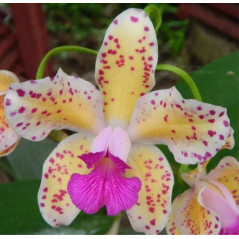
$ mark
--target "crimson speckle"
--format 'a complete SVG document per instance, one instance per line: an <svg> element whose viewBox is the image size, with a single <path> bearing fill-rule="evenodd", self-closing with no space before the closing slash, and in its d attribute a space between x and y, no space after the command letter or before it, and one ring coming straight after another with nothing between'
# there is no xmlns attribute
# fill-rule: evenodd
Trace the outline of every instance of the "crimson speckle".
<svg viewBox="0 0 239 239"><path fill-rule="evenodd" d="M214 123L215 121L215 119L209 119L208 122L210 123Z"/></svg>
<svg viewBox="0 0 239 239"><path fill-rule="evenodd" d="M17 124L16 127L19 127L24 124L21 122Z"/></svg>
<svg viewBox="0 0 239 239"><path fill-rule="evenodd" d="M131 21L136 23L137 21L138 23L138 18L133 16L131 16L130 19Z"/></svg>
<svg viewBox="0 0 239 239"><path fill-rule="evenodd" d="M228 121L223 121L224 126L226 127L230 126L229 125Z"/></svg>
<svg viewBox="0 0 239 239"><path fill-rule="evenodd" d="M22 107L19 108L18 112L19 114L24 113L25 109L26 108L22 106Z"/></svg>
<svg viewBox="0 0 239 239"><path fill-rule="evenodd" d="M223 135L219 135L219 139L222 140L224 140L224 136Z"/></svg>
<svg viewBox="0 0 239 239"><path fill-rule="evenodd" d="M155 105L155 100L151 100L151 104L154 105Z"/></svg>
<svg viewBox="0 0 239 239"><path fill-rule="evenodd" d="M32 113L33 113L37 112L37 108L33 108L31 112Z"/></svg>
<svg viewBox="0 0 239 239"><path fill-rule="evenodd" d="M222 117L224 115L224 111L220 113L219 116L220 117Z"/></svg>
<svg viewBox="0 0 239 239"><path fill-rule="evenodd" d="M6 104L4 105L9 106L11 105L11 100L10 99L6 99Z"/></svg>
<svg viewBox="0 0 239 239"><path fill-rule="evenodd" d="M19 89L16 91L19 97L24 97L25 95L25 91L21 90L23 89Z"/></svg>
<svg viewBox="0 0 239 239"><path fill-rule="evenodd" d="M215 115L216 112L214 110L210 110L209 112L211 115Z"/></svg>

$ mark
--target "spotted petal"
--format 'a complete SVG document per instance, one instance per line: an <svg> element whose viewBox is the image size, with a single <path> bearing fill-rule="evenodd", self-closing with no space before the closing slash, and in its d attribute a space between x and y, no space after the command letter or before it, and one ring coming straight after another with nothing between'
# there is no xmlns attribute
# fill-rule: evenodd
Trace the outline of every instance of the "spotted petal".
<svg viewBox="0 0 239 239"><path fill-rule="evenodd" d="M235 201L236 201L237 205L239 205L239 163L235 158L228 156L229 157L224 157L219 163L215 169L211 170L209 174L204 178L207 180L213 180L218 182L222 184L230 191L233 196Z"/></svg>
<svg viewBox="0 0 239 239"><path fill-rule="evenodd" d="M169 215L171 211L171 199L173 183L174 183L173 174L169 165L166 158L158 148L154 146L141 145L137 144L132 147L131 153L127 162L131 166L132 170L128 170L126 174L127 177L138 177L141 181L142 187L139 193L139 198L137 204L133 206L133 208L127 211L128 216L132 226L134 230L148 234L158 234L165 226L168 220Z"/></svg>
<svg viewBox="0 0 239 239"><path fill-rule="evenodd" d="M38 201L41 213L46 222L52 226L69 225L77 215L80 211L72 202L69 195L67 191L67 185L70 178L72 174L77 173L86 174L90 171L82 160L77 157L80 155L89 152L93 140L93 136L80 133L71 136L62 141L55 149L50 155L45 162L43 168L43 172L42 179L40 187L38 194Z"/></svg>
<svg viewBox="0 0 239 239"><path fill-rule="evenodd" d="M59 130L64 128L76 131L82 129L97 132L103 128L103 122L102 101L100 92L91 84L79 78L72 77L67 75L60 69L55 77L51 79L48 77L38 81L30 81L19 84L16 83L12 85L5 98L5 109L7 118L14 130L22 136L30 140L34 140L38 141L44 139L49 134L51 130L55 129Z"/></svg>
<svg viewBox="0 0 239 239"><path fill-rule="evenodd" d="M153 25L150 20L142 10L138 9L128 9L116 17L109 27L106 33L103 44L97 56L95 77L103 95L105 117L107 124L114 126L124 126L128 124L135 105L136 100L142 95L147 92L153 87L155 82L154 77L154 72L158 57L157 41Z"/></svg>
<svg viewBox="0 0 239 239"><path fill-rule="evenodd" d="M202 206L199 202L200 200L202 187L196 187L198 188L193 188L186 191L180 196L180 205L174 204L176 208L173 208L173 212L175 217L175 226L180 234L187 235L211 234L218 234L220 230L220 224L219 219L216 214L212 211Z"/></svg>
<svg viewBox="0 0 239 239"><path fill-rule="evenodd" d="M5 94L8 89L10 84L14 82L19 82L19 81L16 75L13 73L9 71L5 70L0 70L0 95Z"/></svg>
<svg viewBox="0 0 239 239"><path fill-rule="evenodd" d="M215 155L218 150L224 145L227 138L228 138L230 129L229 124L229 120L225 108L193 100L184 100L175 87L171 88L171 89L152 92L140 98L137 102L128 130L132 140L140 140L146 142L166 144L174 155L176 161L185 164L194 164L201 161L207 160Z"/></svg>

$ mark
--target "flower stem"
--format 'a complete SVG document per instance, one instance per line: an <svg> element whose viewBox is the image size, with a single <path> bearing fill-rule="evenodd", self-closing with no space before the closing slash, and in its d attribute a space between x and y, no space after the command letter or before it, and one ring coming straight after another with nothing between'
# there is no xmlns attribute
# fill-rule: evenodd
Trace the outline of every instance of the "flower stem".
<svg viewBox="0 0 239 239"><path fill-rule="evenodd" d="M54 48L47 53L43 58L38 68L36 75L36 80L43 78L45 69L47 64L49 60L52 56L60 54L63 52L75 52L86 53L94 55L97 55L97 52L91 49L85 48L86 47L74 46L60 46L62 47L58 47ZM66 138L68 135L62 131L59 131L53 130L49 135L50 138L58 142L59 142Z"/></svg>
<svg viewBox="0 0 239 239"><path fill-rule="evenodd" d="M44 72L48 61L52 56L57 55L63 52L78 52L90 54L95 55L97 55L97 52L91 49L83 47L77 46L60 46L62 47L58 47L54 48L47 53L43 58L38 68L36 75L36 79L40 79L44 76Z"/></svg>
<svg viewBox="0 0 239 239"><path fill-rule="evenodd" d="M157 65L156 70L159 70L171 72L177 75L186 82L186 83L190 89L192 93L194 98L199 101L202 101L202 98L199 91L197 86L189 74L183 70L178 67L177 67L173 65L165 64L160 64L162 65Z"/></svg>
<svg viewBox="0 0 239 239"><path fill-rule="evenodd" d="M145 13L151 18L152 22L154 22L154 24L155 32L157 33L161 25L162 21L162 14L160 10L160 9L153 5L149 5L144 8Z"/></svg>

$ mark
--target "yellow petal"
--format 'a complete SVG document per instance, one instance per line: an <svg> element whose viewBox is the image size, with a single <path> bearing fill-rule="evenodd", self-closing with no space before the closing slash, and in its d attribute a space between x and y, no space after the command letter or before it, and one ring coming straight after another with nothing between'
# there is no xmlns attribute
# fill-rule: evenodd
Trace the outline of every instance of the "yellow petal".
<svg viewBox="0 0 239 239"><path fill-rule="evenodd" d="M103 95L105 117L107 124L121 126L126 126L129 121L135 105L136 100L145 93L149 91L153 87L155 82L154 77L154 71L157 63L158 55L157 41L153 25L151 21L141 9L128 9L115 18L109 27L106 33L103 44L97 56L95 76L97 82Z"/></svg>
<svg viewBox="0 0 239 239"><path fill-rule="evenodd" d="M231 193L238 206L239 204L239 162L235 158L228 156L229 157L224 157L219 163L215 169L211 170L209 174L204 178L207 180L212 180L217 181L225 186Z"/></svg>
<svg viewBox="0 0 239 239"><path fill-rule="evenodd" d="M173 174L169 164L167 160L160 150L156 146L142 145L138 144L133 146L127 164L131 166L132 170L128 170L126 174L127 177L138 177L141 181L142 187L139 193L139 198L137 204L135 205L129 210L127 212L129 219L134 230L148 234L157 234L165 227L168 220L171 209L171 199L173 184L174 183Z"/></svg>
<svg viewBox="0 0 239 239"><path fill-rule="evenodd" d="M69 195L67 191L67 185L73 172L74 173L86 174L90 171L86 167L85 163L77 157L84 153L88 153L91 147L93 137L90 135L79 133L71 136L62 141L54 150L45 161L43 168L42 180L38 194L38 201L41 213L46 222L52 226L69 225L74 219L80 211L72 202Z"/></svg>
<svg viewBox="0 0 239 239"><path fill-rule="evenodd" d="M161 90L149 93L142 97L137 102L128 130L131 138L136 141L139 140L145 142L166 144L174 155L176 161L183 164L193 164L207 160L215 155L225 143L230 131L229 123L229 119L226 112L226 109L222 107L200 102L195 100L184 100L181 95L174 86L173 88L165 90Z"/></svg>
<svg viewBox="0 0 239 239"><path fill-rule="evenodd" d="M0 157L1 157L5 156L11 153L16 147L19 141L19 137L12 129L9 125L6 119L3 106L4 96L5 95L0 95Z"/></svg>
<svg viewBox="0 0 239 239"><path fill-rule="evenodd" d="M181 174L182 179L190 186L194 186L198 181L199 180L206 175L206 168L209 162L209 160L206 161L198 163L197 167L191 171L186 173Z"/></svg>
<svg viewBox="0 0 239 239"><path fill-rule="evenodd" d="M60 69L55 77L51 79L49 77L36 81L30 81L22 83L15 83L11 85L11 88L6 95L5 104L5 108L6 116L13 129L21 136L30 140L38 141L43 139L54 129L58 130L63 129L69 129L74 131L87 130L96 133L102 129L104 125L102 106L102 98L100 93L92 84L81 79L69 76Z"/></svg>
<svg viewBox="0 0 239 239"><path fill-rule="evenodd" d="M10 84L14 82L19 82L19 81L16 75L13 73L9 71L5 70L0 70L0 95L5 94L5 93L8 89Z"/></svg>
<svg viewBox="0 0 239 239"><path fill-rule="evenodd" d="M220 224L219 219L214 212L200 205L199 201L201 201L201 193L202 187L198 187L187 190L181 196L179 205L175 204L177 208L173 209L175 224L177 229L180 234L185 235L203 235L218 234L220 230Z"/></svg>

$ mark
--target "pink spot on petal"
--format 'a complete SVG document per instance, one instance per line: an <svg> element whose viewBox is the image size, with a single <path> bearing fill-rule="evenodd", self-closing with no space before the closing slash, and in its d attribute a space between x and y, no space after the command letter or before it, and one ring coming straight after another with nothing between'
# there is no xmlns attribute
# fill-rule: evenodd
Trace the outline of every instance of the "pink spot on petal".
<svg viewBox="0 0 239 239"><path fill-rule="evenodd" d="M25 91L21 90L23 89L19 89L18 88L17 93L19 97L24 97L25 95Z"/></svg>
<svg viewBox="0 0 239 239"><path fill-rule="evenodd" d="M6 101L6 106L10 106L11 104L11 100L7 98Z"/></svg>
<svg viewBox="0 0 239 239"><path fill-rule="evenodd" d="M138 23L138 18L133 16L131 16L130 19L131 21L136 23L137 21Z"/></svg>
<svg viewBox="0 0 239 239"><path fill-rule="evenodd" d="M22 106L22 107L19 108L18 112L19 114L24 113L25 109L26 108Z"/></svg>
<svg viewBox="0 0 239 239"><path fill-rule="evenodd" d="M214 110L210 110L209 112L211 115L215 115L216 112Z"/></svg>
<svg viewBox="0 0 239 239"><path fill-rule="evenodd" d="M151 100L151 104L154 105L155 105L155 100Z"/></svg>
<svg viewBox="0 0 239 239"><path fill-rule="evenodd" d="M223 121L224 126L226 127L230 126L229 125L228 121Z"/></svg>

